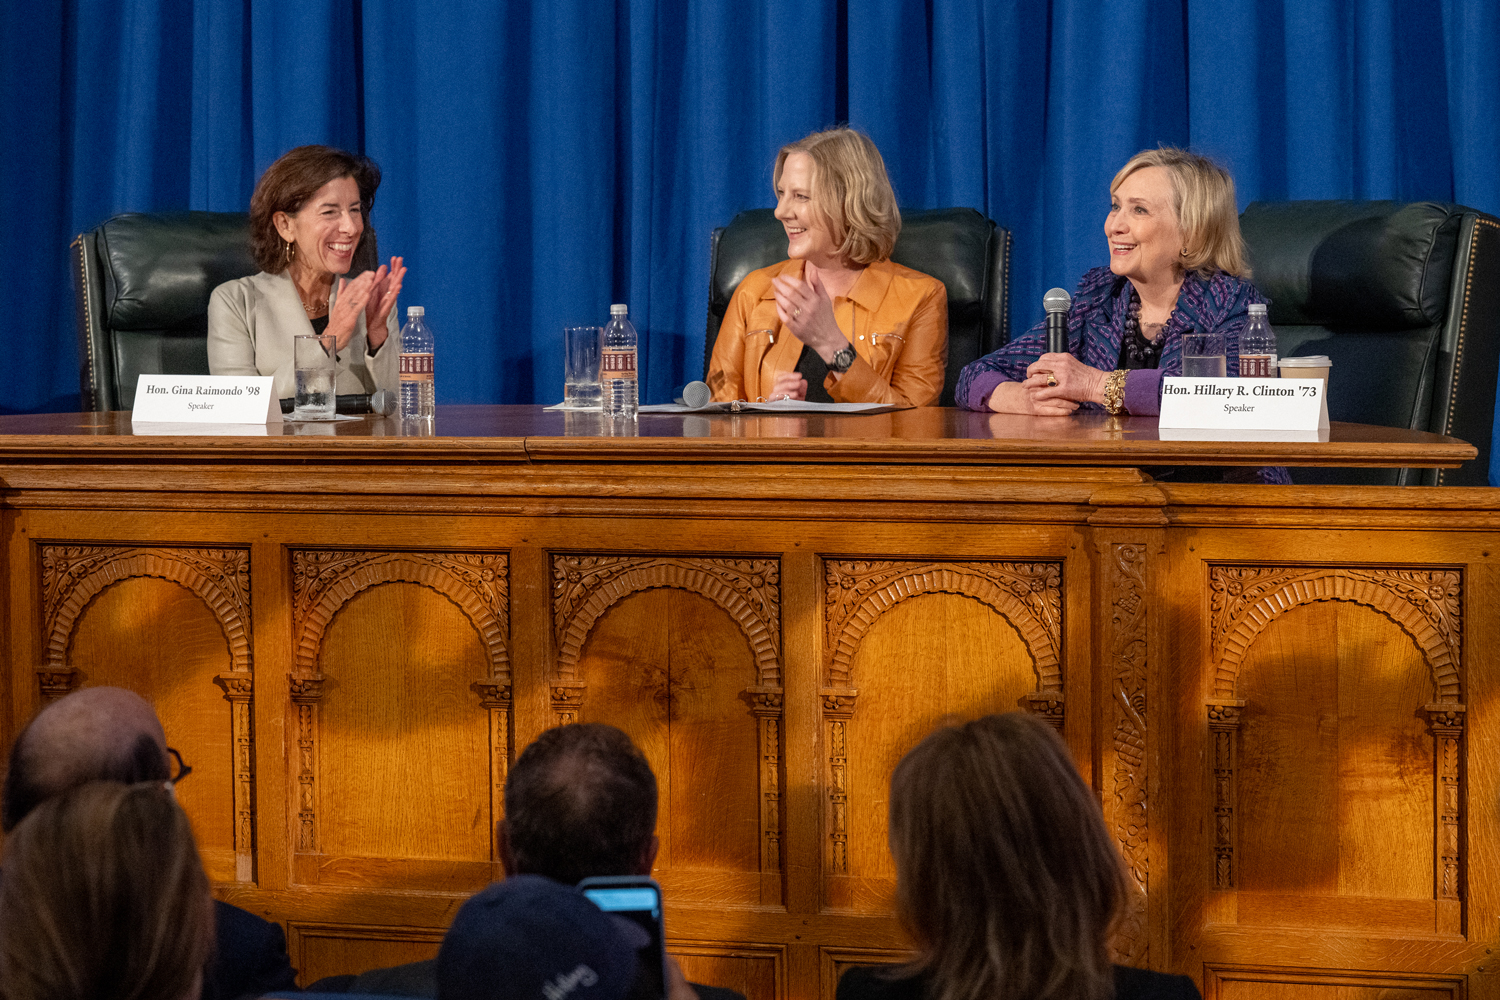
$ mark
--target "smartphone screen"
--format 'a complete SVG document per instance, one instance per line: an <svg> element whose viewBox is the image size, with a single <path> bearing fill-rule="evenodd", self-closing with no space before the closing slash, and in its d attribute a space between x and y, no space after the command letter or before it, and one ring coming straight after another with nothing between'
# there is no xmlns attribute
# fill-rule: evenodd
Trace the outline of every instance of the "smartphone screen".
<svg viewBox="0 0 1500 1000"><path fill-rule="evenodd" d="M578 888L600 909L629 921L644 932L635 936L639 943L637 980L629 995L633 998L666 998L665 955L660 888L655 881L644 877L585 879Z"/></svg>

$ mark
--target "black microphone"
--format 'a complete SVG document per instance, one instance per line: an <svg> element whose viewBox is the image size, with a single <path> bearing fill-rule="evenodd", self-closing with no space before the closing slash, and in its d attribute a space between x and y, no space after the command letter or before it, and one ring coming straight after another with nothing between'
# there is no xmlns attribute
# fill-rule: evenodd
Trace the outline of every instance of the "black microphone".
<svg viewBox="0 0 1500 1000"><path fill-rule="evenodd" d="M1067 318L1071 303L1071 297L1064 288L1053 288L1044 295L1043 304L1046 311L1047 353L1068 353L1067 328Z"/></svg>
<svg viewBox="0 0 1500 1000"><path fill-rule="evenodd" d="M371 394L341 394L336 397L335 412L342 415L355 415L371 413L388 416L395 413L399 405L399 395L392 390L378 390ZM282 414L290 414L294 409L296 400L288 398L279 400Z"/></svg>

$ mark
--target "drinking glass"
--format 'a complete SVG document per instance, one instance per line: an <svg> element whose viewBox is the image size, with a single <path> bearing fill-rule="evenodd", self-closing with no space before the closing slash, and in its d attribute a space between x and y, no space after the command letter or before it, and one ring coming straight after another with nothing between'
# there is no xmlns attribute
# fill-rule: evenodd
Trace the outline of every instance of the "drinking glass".
<svg viewBox="0 0 1500 1000"><path fill-rule="evenodd" d="M294 336L295 392L292 420L334 420L336 403L335 386L337 372L336 337L331 334L309 334Z"/></svg>
<svg viewBox="0 0 1500 1000"><path fill-rule="evenodd" d="M599 410L601 403L600 376L600 346L601 328L596 326L564 327L565 381L563 408Z"/></svg>
<svg viewBox="0 0 1500 1000"><path fill-rule="evenodd" d="M1227 366L1225 338L1221 332L1202 333L1189 329L1183 336L1182 373L1183 377L1226 378Z"/></svg>

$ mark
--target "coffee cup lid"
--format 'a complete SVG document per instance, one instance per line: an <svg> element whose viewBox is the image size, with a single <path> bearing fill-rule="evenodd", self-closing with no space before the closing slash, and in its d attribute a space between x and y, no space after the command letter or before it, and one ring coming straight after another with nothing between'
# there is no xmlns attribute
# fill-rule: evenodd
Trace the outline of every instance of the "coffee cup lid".
<svg viewBox="0 0 1500 1000"><path fill-rule="evenodd" d="M1319 355L1317 356L1291 357L1283 357L1278 359L1278 365L1282 367L1303 368L1318 368L1331 367L1331 359L1326 356Z"/></svg>

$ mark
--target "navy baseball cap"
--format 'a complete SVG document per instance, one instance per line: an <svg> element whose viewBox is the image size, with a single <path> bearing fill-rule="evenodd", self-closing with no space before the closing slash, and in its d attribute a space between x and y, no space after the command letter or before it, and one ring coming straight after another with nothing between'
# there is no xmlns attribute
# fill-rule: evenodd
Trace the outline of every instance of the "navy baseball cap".
<svg viewBox="0 0 1500 1000"><path fill-rule="evenodd" d="M461 908L441 944L436 967L439 1000L624 1000L636 976L636 950L617 924L576 889L537 875L517 875L491 885L469 899Z"/></svg>

